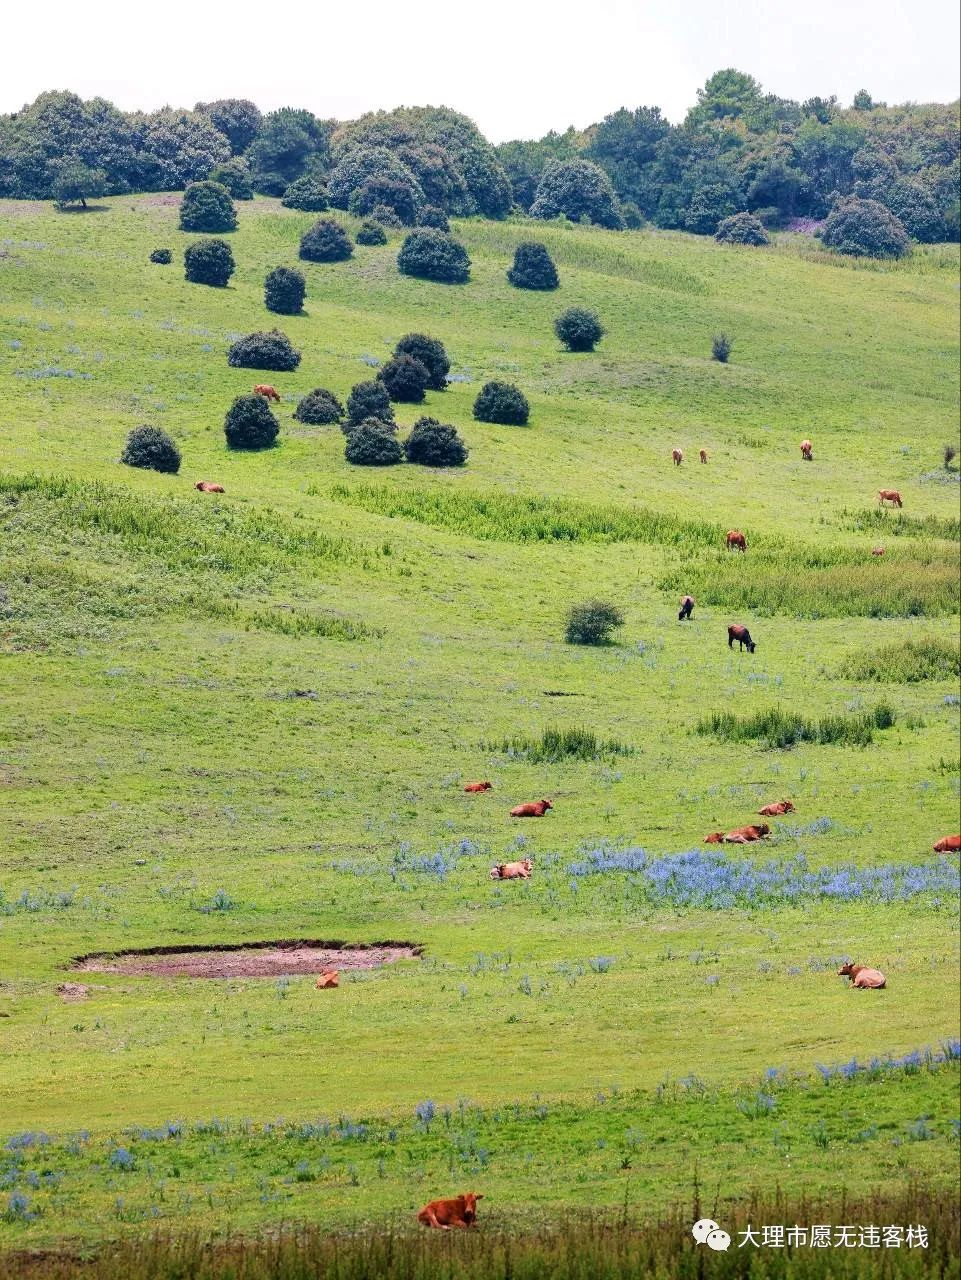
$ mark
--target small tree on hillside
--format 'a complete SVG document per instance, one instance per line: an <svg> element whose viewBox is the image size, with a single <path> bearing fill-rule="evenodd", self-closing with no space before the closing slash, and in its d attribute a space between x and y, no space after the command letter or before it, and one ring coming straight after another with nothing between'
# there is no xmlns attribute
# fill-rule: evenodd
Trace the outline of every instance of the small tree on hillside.
<svg viewBox="0 0 961 1280"><path fill-rule="evenodd" d="M237 217L229 191L219 183L208 181L189 183L184 193L180 208L180 229L186 231L217 232L228 232L236 229Z"/></svg>
<svg viewBox="0 0 961 1280"><path fill-rule="evenodd" d="M334 218L323 218L317 220L311 228L305 233L300 242L299 255L302 259L314 262L328 263L346 260L352 256L353 246L344 228Z"/></svg>
<svg viewBox="0 0 961 1280"><path fill-rule="evenodd" d="M303 273L295 269L280 266L273 269L265 278L265 307L274 313L295 315L301 313L306 292L306 281Z"/></svg>
<svg viewBox="0 0 961 1280"><path fill-rule="evenodd" d="M385 229L379 222L372 220L365 220L359 227L355 237L356 243L367 246L375 246L387 244L388 239Z"/></svg>
<svg viewBox="0 0 961 1280"><path fill-rule="evenodd" d="M447 378L450 368L450 362L443 344L438 340L423 334L411 333L401 338L395 347L395 355L406 354L421 362L427 370L429 375L428 388L434 390L444 390L447 385Z"/></svg>
<svg viewBox="0 0 961 1280"><path fill-rule="evenodd" d="M572 606L568 612L565 633L565 638L568 643L582 645L604 645L610 643L613 631L624 625L625 618L621 610L610 602L594 599Z"/></svg>
<svg viewBox="0 0 961 1280"><path fill-rule="evenodd" d="M305 174L287 186L281 201L282 206L306 212L324 212L330 207L325 185L315 177Z"/></svg>
<svg viewBox="0 0 961 1280"><path fill-rule="evenodd" d="M294 348L286 334L275 329L269 332L258 331L245 336L234 342L228 350L228 365L236 367L285 372L294 371L301 361L301 353Z"/></svg>
<svg viewBox="0 0 961 1280"><path fill-rule="evenodd" d="M428 466L441 467L461 466L466 462L469 451L453 425L442 423L432 417L422 417L416 422L404 444L404 453L409 462Z"/></svg>
<svg viewBox="0 0 961 1280"><path fill-rule="evenodd" d="M770 239L761 221L753 214L742 212L723 219L718 226L714 236L717 242L755 246L762 246L770 243Z"/></svg>
<svg viewBox="0 0 961 1280"><path fill-rule="evenodd" d="M138 468L151 469L162 473L177 474L181 464L181 454L173 439L163 430L155 426L144 425L133 428L130 432L121 455L121 463Z"/></svg>
<svg viewBox="0 0 961 1280"><path fill-rule="evenodd" d="M717 361L723 363L727 363L733 346L733 341L725 332L720 332L715 334L712 340L712 358Z"/></svg>
<svg viewBox="0 0 961 1280"><path fill-rule="evenodd" d="M396 438L396 426L369 417L349 432L345 446L345 459L354 465L375 466L395 465L403 460L403 452L400 444Z"/></svg>
<svg viewBox="0 0 961 1280"><path fill-rule="evenodd" d="M368 418L373 418L386 423L392 423L394 419L393 409L387 390L381 382L371 380L356 384L352 389L347 401L347 427L355 427Z"/></svg>
<svg viewBox="0 0 961 1280"><path fill-rule="evenodd" d="M829 214L821 234L822 242L839 253L851 256L867 256L881 258L900 258L911 252L910 240L903 225L885 206L874 200L852 197L836 201Z"/></svg>
<svg viewBox="0 0 961 1280"><path fill-rule="evenodd" d="M56 207L62 210L73 204L78 204L83 208L87 207L86 202L87 198L96 198L103 195L107 184L107 174L103 169L91 168L74 157L51 164L51 189Z"/></svg>
<svg viewBox="0 0 961 1280"><path fill-rule="evenodd" d="M562 160L550 160L544 167L530 212L533 218L552 219L562 215L573 221L585 219L596 224L613 229L623 229L624 222L611 181L606 172L593 162L582 159Z"/></svg>
<svg viewBox="0 0 961 1280"><path fill-rule="evenodd" d="M517 288L533 290L552 290L558 288L559 280L556 266L547 249L543 244L535 242L520 243L516 248L513 265L507 272L507 278L512 285Z"/></svg>
<svg viewBox="0 0 961 1280"><path fill-rule="evenodd" d="M464 246L442 231L431 228L418 228L411 232L405 239L397 260L398 269L402 274L444 283L467 283L470 275L470 260Z"/></svg>
<svg viewBox="0 0 961 1280"><path fill-rule="evenodd" d="M573 307L564 311L554 322L555 333L564 346L571 352L585 352L592 351L603 336L605 331L596 312L585 308Z"/></svg>
<svg viewBox="0 0 961 1280"><path fill-rule="evenodd" d="M293 416L297 420L308 425L328 425L339 422L344 417L344 407L334 394L325 388L316 388L300 400Z"/></svg>
<svg viewBox="0 0 961 1280"><path fill-rule="evenodd" d="M424 227L428 227L448 232L450 228L448 216L445 210L435 205L425 205L417 215L417 225Z"/></svg>
<svg viewBox="0 0 961 1280"><path fill-rule="evenodd" d="M410 355L401 353L384 364L377 373L378 380L382 382L392 401L404 403L422 403L431 378L428 370L422 362Z"/></svg>
<svg viewBox="0 0 961 1280"><path fill-rule="evenodd" d="M149 257L151 263L163 265L169 265L172 261L172 250L165 248L159 248L152 251Z"/></svg>
<svg viewBox="0 0 961 1280"><path fill-rule="evenodd" d="M476 398L473 408L473 416L478 421L508 425L526 425L529 417L529 404L523 393L515 385L496 380L493 380L485 384Z"/></svg>
<svg viewBox="0 0 961 1280"><path fill-rule="evenodd" d="M234 259L230 246L224 241L218 238L205 238L189 244L184 252L185 277L189 282L221 287L226 286L235 269Z"/></svg>
<svg viewBox="0 0 961 1280"><path fill-rule="evenodd" d="M209 176L209 180L225 187L233 200L253 200L254 194L250 172L246 162L239 158L234 158L214 167Z"/></svg>
<svg viewBox="0 0 961 1280"><path fill-rule="evenodd" d="M279 425L266 399L257 395L243 395L236 398L226 416L224 429L228 447L240 450L254 450L268 448L274 444L279 433Z"/></svg>

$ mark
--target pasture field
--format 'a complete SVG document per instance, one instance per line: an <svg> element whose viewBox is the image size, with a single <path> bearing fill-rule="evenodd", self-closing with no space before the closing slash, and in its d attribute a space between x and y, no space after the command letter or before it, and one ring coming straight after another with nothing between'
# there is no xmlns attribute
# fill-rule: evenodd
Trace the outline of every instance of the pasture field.
<svg viewBox="0 0 961 1280"><path fill-rule="evenodd" d="M843 262L787 234L766 250L732 249L680 234L466 221L455 225L474 262L466 287L402 278L394 264L400 238L331 266L308 264L305 314L274 317L262 305L265 272L296 261L297 241L312 219L266 199L240 204L230 288L186 284L174 198L117 197L82 215L11 201L0 207L0 1248L86 1245L155 1228L206 1233L307 1221L324 1228L405 1216L433 1195L483 1191L485 1216L503 1225L520 1199L552 1222L569 1206L673 1213L693 1192L733 1212L757 1186L815 1195L854 1181L892 1195L914 1180L940 1194L955 1185L958 1154L958 860L930 846L959 827L958 474L941 457L958 435L958 249L935 245L896 265ZM295 423L296 400L317 385L345 396L412 330L442 338L453 361L450 387L396 413L404 428L425 412L456 424L472 450L463 470L350 468L339 429ZM421 958L344 976L337 991L317 991L312 978L168 979L68 972L72 959L96 951L293 939L416 942ZM233 398L265 378L281 391L279 446L263 453L227 453L222 419ZM276 324L304 354L295 374L261 374L227 367L229 340ZM571 647L562 640L567 606L596 594L623 607L627 623L606 648ZM125 433L142 421L164 426L184 452L178 477L119 466ZM474 423L470 404L487 378L516 380L532 401L528 428ZM547 242L562 274L557 294L520 293L503 278L518 240ZM840 737L779 748L749 734L751 716L772 711L841 725ZM597 309L609 331L594 355L563 354L551 318L574 303ZM704 835L750 822L764 802L794 800L764 848L704 846ZM547 761L529 749L552 726L595 733L598 753ZM852 991L834 972L844 958L881 967L885 991ZM491 862L531 855L535 874L528 883L492 883ZM555 806L542 820L512 824L509 807L544 796ZM722 328L735 339L729 366L710 360L711 335ZM729 650L726 626L748 623L757 652ZM879 487L900 489L905 512L876 512ZM723 550L726 529L746 531L746 555ZM679 594L698 597L693 622L677 623ZM80 980L89 998L68 1002L57 987ZM224 496L196 494L197 479L221 481ZM172 267L147 262L154 247L174 249ZM863 714L866 746L842 729ZM484 795L462 793L473 778L494 782Z"/></svg>

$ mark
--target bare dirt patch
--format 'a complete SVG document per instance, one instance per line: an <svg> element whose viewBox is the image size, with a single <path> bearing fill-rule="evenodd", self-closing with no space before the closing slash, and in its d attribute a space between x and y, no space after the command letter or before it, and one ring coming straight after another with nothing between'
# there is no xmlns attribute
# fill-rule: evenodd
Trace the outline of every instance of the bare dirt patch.
<svg viewBox="0 0 961 1280"><path fill-rule="evenodd" d="M273 977L318 974L330 968L344 971L374 969L401 959L417 958L424 949L416 944L398 942L363 944L302 940L199 947L163 947L113 953L96 953L79 957L69 966L73 971L107 973L140 976L214 978Z"/></svg>

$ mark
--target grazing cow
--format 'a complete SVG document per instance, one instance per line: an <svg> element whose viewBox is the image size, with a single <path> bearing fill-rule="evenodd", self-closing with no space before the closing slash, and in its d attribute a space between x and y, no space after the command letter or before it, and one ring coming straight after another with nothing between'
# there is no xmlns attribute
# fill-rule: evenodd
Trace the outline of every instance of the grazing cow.
<svg viewBox="0 0 961 1280"><path fill-rule="evenodd" d="M317 989L322 989L337 988L339 984L339 972L335 969L329 968L324 970L318 975L315 985Z"/></svg>
<svg viewBox="0 0 961 1280"><path fill-rule="evenodd" d="M733 530L727 533L726 540L727 550L735 549L741 552L746 552L746 540L745 536L741 531Z"/></svg>
<svg viewBox="0 0 961 1280"><path fill-rule="evenodd" d="M672 458L675 466L680 466L683 460L683 454L682 450L678 448L674 448L672 451Z"/></svg>
<svg viewBox="0 0 961 1280"><path fill-rule="evenodd" d="M795 811L795 805L789 800L768 804L758 811L760 816L780 816Z"/></svg>
<svg viewBox="0 0 961 1280"><path fill-rule="evenodd" d="M279 403L281 399L280 395L272 385L264 384L256 384L253 389L253 394L264 397L271 401L275 401Z"/></svg>
<svg viewBox="0 0 961 1280"><path fill-rule="evenodd" d="M708 461L708 451L702 447L699 451L699 459L702 464L706 464Z"/></svg>
<svg viewBox="0 0 961 1280"><path fill-rule="evenodd" d="M219 484L204 481L200 481L195 483L195 488L199 491L206 493L224 493L225 491L223 486Z"/></svg>
<svg viewBox="0 0 961 1280"><path fill-rule="evenodd" d="M845 963L838 969L838 976L848 976L851 980L851 986L862 989L881 989L885 987L886 981L885 975L876 969L850 963Z"/></svg>
<svg viewBox="0 0 961 1280"><path fill-rule="evenodd" d="M740 624L733 624L728 627L728 642L729 648L733 648L733 644L736 640L739 644L739 652L746 646L751 655L755 652L756 644L752 639L749 630L744 626Z"/></svg>
<svg viewBox="0 0 961 1280"><path fill-rule="evenodd" d="M472 1193L466 1193L450 1199L439 1199L429 1203L417 1213L417 1220L424 1225L436 1228L448 1229L452 1227L467 1228L473 1226L476 1220L476 1202L484 1195Z"/></svg>
<svg viewBox="0 0 961 1280"><path fill-rule="evenodd" d="M812 444L808 439L801 442L800 448L802 459L808 461L813 461Z"/></svg>
<svg viewBox="0 0 961 1280"><path fill-rule="evenodd" d="M704 843L718 844L723 842L725 836L720 832L714 832L705 837Z"/></svg>
<svg viewBox="0 0 961 1280"><path fill-rule="evenodd" d="M902 509L903 504L901 496L898 491L885 489L879 491L878 496L879 505L883 506L887 503Z"/></svg>
<svg viewBox="0 0 961 1280"><path fill-rule="evenodd" d="M876 547L872 549L871 555L877 557L885 555L885 547Z"/></svg>
<svg viewBox="0 0 961 1280"><path fill-rule="evenodd" d="M479 782L472 782L465 785L463 789L465 793L479 793L492 789L492 783L489 781L481 781Z"/></svg>
<svg viewBox="0 0 961 1280"><path fill-rule="evenodd" d="M940 839L933 845L933 850L940 853L955 852L961 851L961 835L950 835Z"/></svg>
<svg viewBox="0 0 961 1280"><path fill-rule="evenodd" d="M750 825L739 828L727 833L723 837L723 843L748 843L758 841L768 836L770 832L769 824L764 823L756 825Z"/></svg>
<svg viewBox="0 0 961 1280"><path fill-rule="evenodd" d="M511 809L510 816L516 818L537 817L541 817L545 815L546 811L553 808L551 801L546 799L540 801L522 804Z"/></svg>
<svg viewBox="0 0 961 1280"><path fill-rule="evenodd" d="M501 880L518 878L523 879L530 879L532 871L532 862L529 857L524 860L494 865L491 870L490 875L491 880Z"/></svg>
<svg viewBox="0 0 961 1280"><path fill-rule="evenodd" d="M678 616L678 620L686 620L692 617L695 601L692 596L686 595L681 602L681 607Z"/></svg>

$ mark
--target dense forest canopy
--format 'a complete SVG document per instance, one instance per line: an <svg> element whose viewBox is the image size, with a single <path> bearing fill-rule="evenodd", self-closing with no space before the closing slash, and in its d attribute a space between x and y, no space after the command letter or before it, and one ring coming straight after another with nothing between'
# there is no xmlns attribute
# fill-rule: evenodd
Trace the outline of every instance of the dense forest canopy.
<svg viewBox="0 0 961 1280"><path fill-rule="evenodd" d="M284 108L263 115L252 102L232 98L181 109L125 113L100 97L86 101L67 91L45 92L19 112L0 116L0 196L82 201L85 196L183 188L191 182L225 174L263 194L282 195L305 175L326 189L332 206L411 225L446 214L502 217L517 209L545 219L562 216L610 227L653 225L712 235L723 219L748 210L769 227L783 226L795 218L825 219L837 202L852 196L881 203L920 241L959 240L959 103L887 106L862 89L848 108L831 98L811 97L802 103L765 92L754 78L731 68L711 75L682 123L673 125L656 106L622 107L586 129L492 146L468 118L448 108L414 107L369 113L351 122L321 120L305 109Z"/></svg>

